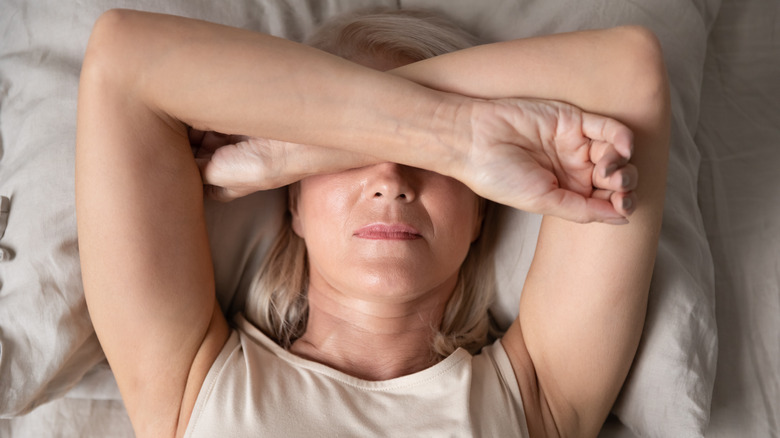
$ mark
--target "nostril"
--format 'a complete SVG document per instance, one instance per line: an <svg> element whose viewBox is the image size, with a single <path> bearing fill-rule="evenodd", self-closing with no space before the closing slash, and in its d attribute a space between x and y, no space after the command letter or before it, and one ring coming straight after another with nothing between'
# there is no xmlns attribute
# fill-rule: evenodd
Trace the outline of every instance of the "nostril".
<svg viewBox="0 0 780 438"><path fill-rule="evenodd" d="M406 193L398 193L393 197L393 193L388 193L381 191L375 191L371 197L373 199L383 199L385 196L387 194L389 195L388 200L392 199L397 200L409 201L414 196Z"/></svg>

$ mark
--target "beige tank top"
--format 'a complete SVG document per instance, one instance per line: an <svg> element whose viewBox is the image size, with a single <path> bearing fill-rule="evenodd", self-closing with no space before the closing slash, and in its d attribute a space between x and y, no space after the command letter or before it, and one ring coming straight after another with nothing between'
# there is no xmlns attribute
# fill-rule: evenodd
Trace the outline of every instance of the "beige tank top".
<svg viewBox="0 0 780 438"><path fill-rule="evenodd" d="M185 436L195 438L259 436L266 437L413 437L527 437L528 433L519 388L507 355L499 340L484 349L474 357L462 348L432 367L410 375L383 381L366 381L348 375L324 365L298 357L280 347L240 315L235 321L236 327L211 368L198 396Z"/></svg>

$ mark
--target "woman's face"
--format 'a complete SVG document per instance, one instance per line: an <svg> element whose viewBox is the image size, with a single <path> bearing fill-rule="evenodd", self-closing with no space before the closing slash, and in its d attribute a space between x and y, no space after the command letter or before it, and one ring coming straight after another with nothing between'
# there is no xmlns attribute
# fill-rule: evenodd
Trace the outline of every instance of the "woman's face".
<svg viewBox="0 0 780 438"><path fill-rule="evenodd" d="M305 240L310 264L310 287L350 291L358 295L365 294L373 300L386 299L390 302L413 300L435 289L451 291L457 280L457 274L473 240L478 236L480 225L478 196L460 182L433 172L391 163L382 163L332 174L312 176L301 181L299 192L294 194L291 204L294 231Z"/></svg>

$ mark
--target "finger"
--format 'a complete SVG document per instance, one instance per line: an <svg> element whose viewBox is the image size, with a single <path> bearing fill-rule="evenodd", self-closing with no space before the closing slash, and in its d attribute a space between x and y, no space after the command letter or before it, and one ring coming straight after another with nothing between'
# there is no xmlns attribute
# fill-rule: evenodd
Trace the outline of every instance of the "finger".
<svg viewBox="0 0 780 438"><path fill-rule="evenodd" d="M585 197L574 192L562 189L555 189L543 197L554 206L546 211L545 214L549 214L580 223L600 222L618 225L628 223L628 221L623 213L615 208L611 198L615 197L614 193L610 196L610 200L603 199L605 193L599 192L599 197Z"/></svg>
<svg viewBox="0 0 780 438"><path fill-rule="evenodd" d="M635 211L637 203L636 195L632 192L617 192L610 190L594 190L591 196L592 198L602 200L609 202L617 213L623 216L630 216Z"/></svg>
<svg viewBox="0 0 780 438"><path fill-rule="evenodd" d="M230 135L212 131L208 131L203 137L201 144L201 148L213 153L217 149L230 143L231 136Z"/></svg>
<svg viewBox="0 0 780 438"><path fill-rule="evenodd" d="M591 140L589 151L589 159L592 163L597 164L601 161L608 160L604 163L616 163L619 167L629 162L630 158L621 154L613 144L609 142L601 140Z"/></svg>
<svg viewBox="0 0 780 438"><path fill-rule="evenodd" d="M598 189L593 191L591 195L592 198L598 199L611 202L610 200L612 195L615 191L609 190Z"/></svg>
<svg viewBox="0 0 780 438"><path fill-rule="evenodd" d="M621 123L613 119L589 113L582 113L582 130L584 135L595 141L604 141L612 144L617 152L622 156L627 159L631 158L633 151L633 134L631 130Z"/></svg>
<svg viewBox="0 0 780 438"><path fill-rule="evenodd" d="M595 166L592 177L592 184L596 189L600 189L621 192L628 192L636 189L639 177L637 168L630 163L611 172L608 176L604 176L603 166Z"/></svg>
<svg viewBox="0 0 780 438"><path fill-rule="evenodd" d="M630 216L635 210L637 206L637 198L634 192L613 192L610 197L610 201L615 211L624 216Z"/></svg>
<svg viewBox="0 0 780 438"><path fill-rule="evenodd" d="M609 142L601 140L595 140L591 139L588 152L589 153L588 158L594 165L600 161L610 149L614 150L614 146Z"/></svg>
<svg viewBox="0 0 780 438"><path fill-rule="evenodd" d="M229 189L223 187L211 185L204 185L203 189L204 193L204 197L221 202L229 202L242 196Z"/></svg>
<svg viewBox="0 0 780 438"><path fill-rule="evenodd" d="M196 156L195 161L200 173L202 181L204 185L213 186L222 188L232 186L236 183L231 177L232 173L227 173L222 170L209 158L197 158Z"/></svg>
<svg viewBox="0 0 780 438"><path fill-rule="evenodd" d="M609 177L615 170L624 166L628 163L628 158L619 153L612 143L596 142L591 147L591 154L590 158L593 163L595 163L594 172L594 176L600 176L603 178Z"/></svg>

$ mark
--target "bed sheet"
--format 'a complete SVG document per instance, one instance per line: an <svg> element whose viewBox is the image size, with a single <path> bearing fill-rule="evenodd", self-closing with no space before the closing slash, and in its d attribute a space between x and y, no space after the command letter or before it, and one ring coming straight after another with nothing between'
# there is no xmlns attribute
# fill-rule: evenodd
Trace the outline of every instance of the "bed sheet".
<svg viewBox="0 0 780 438"><path fill-rule="evenodd" d="M379 5L396 6L396 0L314 0L304 1L272 0L237 0L223 3L185 0L161 2L153 0L84 0L72 3L55 0L0 0L0 175L0 193L10 199L8 222L0 247L11 255L0 266L0 416L18 416L48 401L63 396L104 358L88 316L81 284L74 203L75 121L79 71L91 28L102 12L112 8L129 8L187 16L256 30L300 40L321 18L351 9ZM229 205L207 202L206 213L215 263L216 284L221 306L226 310L241 300L234 291L246 289L253 273L277 231L283 199L277 191L252 195ZM227 248L225 242L235 242L241 235L239 249Z"/></svg>
<svg viewBox="0 0 780 438"><path fill-rule="evenodd" d="M715 266L716 303L719 343L718 365L707 437L780 437L780 3L775 0L725 0L710 35L703 82L700 121L696 139L702 155L699 185L699 199Z"/></svg>
<svg viewBox="0 0 780 438"><path fill-rule="evenodd" d="M64 80L66 87L54 89L48 84L31 94L47 103L45 109L36 101L30 102L30 109L46 112L34 114L52 122L42 134L37 126L14 127L3 132L19 133L19 137L5 136L2 140L10 146L33 137L39 139L43 137L64 148L72 146L72 140L64 141L56 136L72 132L72 120L63 120L62 114L71 114L75 105L75 77L73 73L78 71L78 61L90 25L103 8L125 6L200 17L252 28L259 28L277 34L299 39L315 17L327 16L346 8L381 3L381 0L336 0L300 2L266 1L256 3L270 6L257 9L246 1L236 1L219 8L205 1L159 3L151 0L120 0L103 3L100 7L96 6L99 2L79 2L69 6L54 1L30 3L21 1L0 0L0 9L4 10L9 5L23 12L13 22L4 28L25 32L33 50L28 53L13 53L15 62L21 56L31 57L42 65L58 65L57 80ZM35 395L39 401L58 397L70 389L74 381L81 380L66 396L33 411L30 415L9 421L0 419L0 436L41 436L49 433L38 433L45 424L52 427L49 431L59 430L53 419L59 419L64 430L76 430L80 427L85 428L80 432L66 435L90 436L127 436L126 423L118 421L114 430L104 419L112 419L121 408L115 386L106 380L107 369L98 350L92 348L96 343L87 318L81 316L78 342L87 347L77 350L80 356L68 356L60 373L54 377L63 381L49 381L45 389L51 393ZM699 41L700 27L708 26L720 0L692 0L681 5L673 5L671 1L657 0L651 8L650 3L601 1L593 0L592 5L601 5L601 9L592 7L586 15L592 19L591 26L621 24L620 19L608 14L616 5L624 13L644 12L646 17L651 17L660 4L676 6L675 23L665 23L662 16L643 24L654 26L666 36L667 48L676 62L672 74L682 85L676 91L680 99L675 103L684 107L676 119L676 135L684 137L683 155L679 157L684 163L676 171L686 186L696 178L685 173L689 165L699 161L688 134L695 128L698 114L698 96L700 71L685 68L689 59L683 56L691 46L703 47L703 41ZM515 2L507 0L479 3L484 7L489 3L498 8L525 6L515 11L525 15L546 12L545 21L538 21L535 25L548 24L540 29L531 25L509 29L515 37L577 28L583 14L560 14L560 5L556 8L542 1ZM32 191L36 181L25 181L28 186L17 184L11 188L15 191L17 205L12 205L12 215L19 212L31 193L41 196L35 202L41 203L54 201L59 209L53 210L49 204L45 210L54 212L52 222L63 226L66 233L72 233L74 217L68 209L72 202L72 183L69 178L65 186ZM675 229L664 249L675 256L667 261L665 267L670 272L682 272L673 264L690 262L706 264L708 255L700 252L698 227ZM227 265L250 266L258 261L257 255L268 242L259 238L247 246L247 251L236 255L237 259L217 258ZM240 275L226 275L219 277L220 273L233 273L217 265L218 289L234 291L243 289L247 278ZM69 237L67 241L52 239L58 246L34 247L19 245L15 249L34 250L46 254L73 253L76 240ZM35 8L50 8L58 20L46 29L41 28L42 24L24 21L31 16L35 16ZM690 202L684 203L680 197L674 204L678 215L695 215L691 221L684 221L686 226L700 221L698 209ZM236 218L231 216L233 210L215 208L209 212L210 224L225 223L236 225ZM44 297L49 300L72 300L71 284L58 284L52 295ZM471 11L476 3L465 1L438 2L439 6L446 3L450 12ZM626 429L614 421L605 429L604 436L632 436ZM38 155L53 152L62 160L72 165L72 157L64 149L52 150L40 149ZM241 298L228 294L220 297L224 309L232 310ZM47 266L45 270L71 270L78 281L78 265ZM4 175L0 179L9 177L8 171L13 169L14 163L8 160L13 154L9 154L2 162ZM489 27L490 21L482 21L485 33L496 36L501 34L501 29ZM511 220L524 221L532 228L537 218L520 215ZM14 275L5 275L6 286L4 292L14 290ZM76 316L84 314L83 302L79 301L71 308ZM224 255L230 248L220 248L218 238L212 240L213 249ZM80 420L87 411L94 422L94 430L90 430L88 423ZM244 200L246 209L250 209L262 201L256 198ZM75 38L73 32L77 32L83 40L82 45L66 45ZM697 241L688 252L677 252L691 239ZM53 228L40 230L44 235L57 235L62 229ZM9 224L9 233L13 239L5 242L20 242L19 236ZM270 28L264 28L260 23L269 23L262 14L273 14ZM707 369L707 357L696 356L702 363L693 364ZM535 239L524 235L517 237L528 240L523 244L532 247ZM15 104L11 99L19 96L14 88L6 103ZM41 323L50 323L51 315L41 314ZM703 274L694 268L690 273L694 279ZM478 14L473 17L490 20L490 14ZM66 374L71 369L79 374L77 379ZM98 364L91 368L82 366L85 361ZM0 89L0 96L8 97L8 89ZM41 34L45 30L50 41L42 40ZM68 423L73 415L78 416L73 426ZM400 4L429 3L409 0ZM38 351L43 359L52 352ZM16 266L26 256L19 253ZM399 2L387 0L387 4L396 6ZM691 17L696 18L691 27L687 26ZM60 164L53 171L64 172ZM44 309L40 302L30 304ZM28 298L17 294L12 299ZM700 293L706 293L706 287L702 285ZM690 7L692 3L702 18ZM84 369L91 369L87 375L83 376ZM69 364L82 364L70 369ZM672 277L660 276L659 281ZM236 234L246 234L235 228ZM16 370L21 375L28 370ZM3 118L0 122L7 123L9 119ZM519 277L509 282L522 281ZM2 354L14 353L7 349ZM643 396L635 393L633 399ZM56 50L43 50L51 46ZM18 219L13 225L20 227ZM0 159L3 154L0 142ZM38 270L42 266L30 266ZM704 337L709 343L713 339ZM52 44L51 38L58 39ZM680 348L679 344L670 348ZM700 53L694 50L695 57Z"/></svg>

